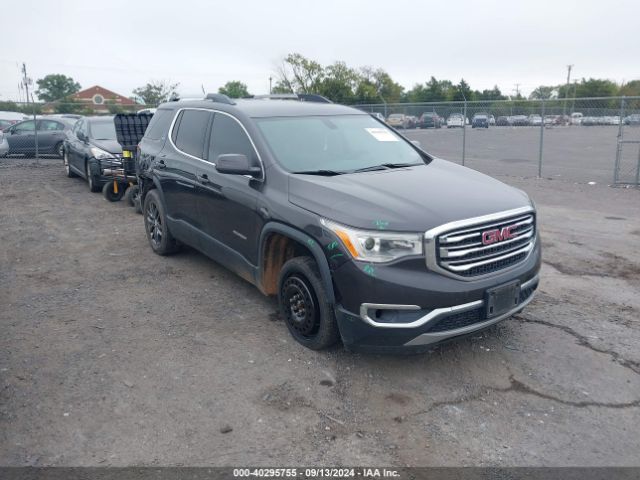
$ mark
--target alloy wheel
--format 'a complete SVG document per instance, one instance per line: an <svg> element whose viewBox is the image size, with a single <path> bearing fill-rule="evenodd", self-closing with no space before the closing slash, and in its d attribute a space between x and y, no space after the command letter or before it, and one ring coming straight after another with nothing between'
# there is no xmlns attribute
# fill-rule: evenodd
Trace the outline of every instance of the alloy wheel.
<svg viewBox="0 0 640 480"><path fill-rule="evenodd" d="M155 203L151 202L148 208L146 220L148 234L151 241L155 248L159 248L162 240L163 232L164 234L162 220L158 207Z"/></svg>

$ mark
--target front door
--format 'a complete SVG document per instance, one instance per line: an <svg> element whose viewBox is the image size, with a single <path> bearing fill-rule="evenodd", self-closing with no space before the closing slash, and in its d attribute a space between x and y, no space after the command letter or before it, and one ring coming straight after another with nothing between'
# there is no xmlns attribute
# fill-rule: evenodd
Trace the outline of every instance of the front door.
<svg viewBox="0 0 640 480"><path fill-rule="evenodd" d="M35 152L35 128L36 122L33 120L28 120L17 124L10 128L9 133L6 137L9 147L10 153L20 153Z"/></svg>
<svg viewBox="0 0 640 480"><path fill-rule="evenodd" d="M227 114L216 112L214 117L207 154L207 162L199 165L197 173L199 193L198 198L199 217L206 233L237 252L253 265L257 265L258 253L259 220L256 210L259 186L262 184L257 180L240 175L221 174L215 168L215 162L218 156L224 154L244 154L257 166L259 162L257 154L239 121Z"/></svg>

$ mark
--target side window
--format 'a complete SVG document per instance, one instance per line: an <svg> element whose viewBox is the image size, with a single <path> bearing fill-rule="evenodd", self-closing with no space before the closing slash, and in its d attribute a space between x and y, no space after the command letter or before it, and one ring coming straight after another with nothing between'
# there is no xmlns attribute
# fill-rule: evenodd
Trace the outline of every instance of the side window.
<svg viewBox="0 0 640 480"><path fill-rule="evenodd" d="M41 131L49 131L62 130L64 129L63 125L55 121L49 120L41 120L38 125L38 130Z"/></svg>
<svg viewBox="0 0 640 480"><path fill-rule="evenodd" d="M258 165L258 161L256 153L246 133L237 121L226 115L217 113L214 117L213 127L211 135L208 153L208 161L215 163L218 156L224 154L244 154L253 165Z"/></svg>
<svg viewBox="0 0 640 480"><path fill-rule="evenodd" d="M35 131L35 123L32 119L31 121L26 121L21 123L16 126L16 131L21 131L26 132L31 131Z"/></svg>
<svg viewBox="0 0 640 480"><path fill-rule="evenodd" d="M176 143L178 131L181 123L182 117L184 112L180 112L177 116L176 120L174 124L173 129L171 133L171 138L174 144Z"/></svg>
<svg viewBox="0 0 640 480"><path fill-rule="evenodd" d="M78 120L74 125L72 131L74 135L77 135L81 128L81 124L84 122L82 120Z"/></svg>
<svg viewBox="0 0 640 480"><path fill-rule="evenodd" d="M173 118L173 110L159 109L153 116L145 133L145 137L152 140L159 140L164 137L167 133Z"/></svg>
<svg viewBox="0 0 640 480"><path fill-rule="evenodd" d="M203 158L205 140L211 112L203 110L185 110L182 115L175 140L176 147L182 151L198 158Z"/></svg>

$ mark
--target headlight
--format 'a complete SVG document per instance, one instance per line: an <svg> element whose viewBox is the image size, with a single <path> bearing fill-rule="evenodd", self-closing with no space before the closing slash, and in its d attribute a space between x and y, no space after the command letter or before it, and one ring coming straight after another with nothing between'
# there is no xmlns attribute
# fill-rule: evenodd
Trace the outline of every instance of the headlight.
<svg viewBox="0 0 640 480"><path fill-rule="evenodd" d="M106 159L115 159L114 155L99 148L95 147L91 147L90 150L93 157L99 160Z"/></svg>
<svg viewBox="0 0 640 480"><path fill-rule="evenodd" d="M401 257L413 255L422 255L423 251L422 235L418 233L409 233L391 232L372 230L372 231L356 229L344 226L322 218L321 223L336 234L350 253L355 259L372 262L387 262Z"/></svg>

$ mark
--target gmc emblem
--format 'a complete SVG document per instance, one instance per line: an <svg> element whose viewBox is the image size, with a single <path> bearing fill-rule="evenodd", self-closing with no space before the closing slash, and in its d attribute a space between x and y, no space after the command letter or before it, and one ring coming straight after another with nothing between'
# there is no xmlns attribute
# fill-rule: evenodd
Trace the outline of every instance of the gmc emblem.
<svg viewBox="0 0 640 480"><path fill-rule="evenodd" d="M482 232L482 241L483 245L489 245L516 237L517 233L511 231L517 226L512 224L511 226L506 226L501 229L497 229L489 230Z"/></svg>

